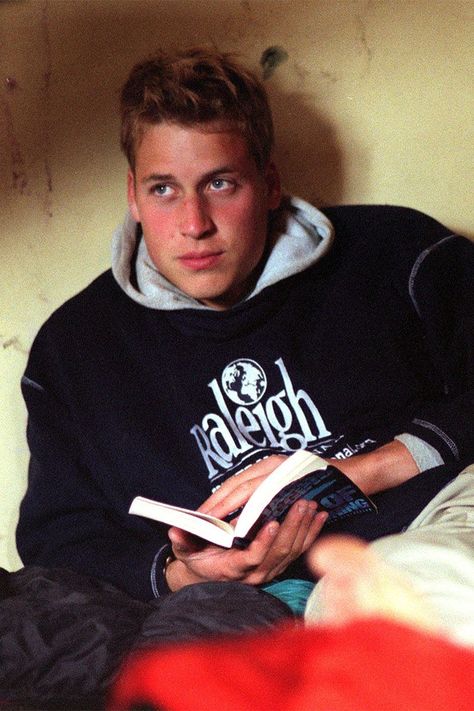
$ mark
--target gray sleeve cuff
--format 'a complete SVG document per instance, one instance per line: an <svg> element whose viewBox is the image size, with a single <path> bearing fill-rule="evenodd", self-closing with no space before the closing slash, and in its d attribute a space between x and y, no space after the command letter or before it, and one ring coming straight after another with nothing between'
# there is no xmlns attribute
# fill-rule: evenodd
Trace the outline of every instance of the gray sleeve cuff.
<svg viewBox="0 0 474 711"><path fill-rule="evenodd" d="M444 461L438 451L432 446L413 434L403 433L394 437L394 439L400 441L408 450L415 461L420 471L420 473L424 471L444 464Z"/></svg>
<svg viewBox="0 0 474 711"><path fill-rule="evenodd" d="M159 598L171 592L166 581L165 570L167 558L169 557L172 552L171 544L168 543L162 546L157 553L153 562L150 574L151 587L155 598Z"/></svg>

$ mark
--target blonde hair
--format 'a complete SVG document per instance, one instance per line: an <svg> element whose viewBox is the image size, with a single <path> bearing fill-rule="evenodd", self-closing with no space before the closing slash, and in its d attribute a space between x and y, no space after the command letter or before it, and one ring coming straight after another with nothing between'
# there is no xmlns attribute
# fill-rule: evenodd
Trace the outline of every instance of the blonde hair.
<svg viewBox="0 0 474 711"><path fill-rule="evenodd" d="M254 74L243 67L229 54L197 47L174 53L160 52L134 66L121 92L121 146L130 166L134 171L136 152L146 126L166 122L187 126L218 122L237 130L245 139L258 168L263 169L269 160L274 138L272 115L264 87Z"/></svg>

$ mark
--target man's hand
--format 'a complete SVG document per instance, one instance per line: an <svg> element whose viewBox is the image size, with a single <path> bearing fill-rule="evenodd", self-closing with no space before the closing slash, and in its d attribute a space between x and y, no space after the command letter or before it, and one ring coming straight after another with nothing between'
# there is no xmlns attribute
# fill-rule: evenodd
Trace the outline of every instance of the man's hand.
<svg viewBox="0 0 474 711"><path fill-rule="evenodd" d="M246 549L226 549L206 543L177 528L170 528L169 535L176 559L167 568L167 581L171 590L176 590L188 584L207 581L238 581L257 586L270 581L286 569L288 565L308 549L318 535L327 518L327 513L317 511L316 503L301 500L292 505L283 523L270 522L264 526ZM223 518L244 504L263 479L283 461L284 457L272 456L251 467L240 474L228 479L198 510Z"/></svg>
<svg viewBox="0 0 474 711"><path fill-rule="evenodd" d="M234 548L226 549L210 544L200 547L193 538L180 529L170 528L169 535L176 558L167 568L167 581L171 590L176 590L188 584L207 581L238 581L249 584L258 585L270 581L285 570L289 564L307 550L316 539L328 515L324 512L317 513L316 503L300 500L293 505L282 523L270 522L264 526L246 549L242 550Z"/></svg>
<svg viewBox="0 0 474 711"><path fill-rule="evenodd" d="M246 550L225 549L207 544L177 528L170 528L169 535L176 560L169 565L167 571L167 581L171 590L176 590L188 584L213 580L239 581L255 585L262 584L271 580L285 570L289 564L307 550L317 537L328 516L323 512L318 512L314 502L299 501L294 504L281 524L271 522L264 526ZM328 460L351 478L363 492L369 495L398 485L419 473L418 468L407 448L399 441L395 440L369 453L357 455L344 460ZM271 456L261 461L239 474L226 480L221 487L204 502L199 510L223 518L243 506L260 483L285 459L281 456Z"/></svg>

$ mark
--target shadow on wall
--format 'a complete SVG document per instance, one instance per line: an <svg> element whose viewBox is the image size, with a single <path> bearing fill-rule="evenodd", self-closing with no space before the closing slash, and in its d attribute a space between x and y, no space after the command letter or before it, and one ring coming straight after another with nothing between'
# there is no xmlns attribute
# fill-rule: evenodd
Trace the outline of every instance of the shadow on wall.
<svg viewBox="0 0 474 711"><path fill-rule="evenodd" d="M342 150L339 144L335 127L314 108L314 97L298 92L285 92L274 82L268 91L274 115L276 139L275 159L281 173L283 187L288 192L299 196L318 206L336 205L343 200L344 190L344 167Z"/></svg>
<svg viewBox="0 0 474 711"><path fill-rule="evenodd" d="M157 47L176 48L192 45L213 45L224 51L236 52L264 78L267 67L258 63L271 46L272 25L268 18L247 18L248 4L244 3L160 2L117 0L113 3L97 0L92 3L53 3L46 1L26 6L24 33L31 32L31 23L36 26L36 42L35 63L19 49L13 52L8 86L4 85L4 110L8 115L7 142L10 148L10 185L7 189L9 199L42 194L47 218L53 215L54 190L70 186L62 166L68 165L76 180L76 190L87 190L87 185L113 183L119 163L118 140L118 99L120 87L133 64L153 52ZM317 112L317 98L295 88L289 92L283 89L279 80L280 66L275 66L265 81L274 113L277 141L276 160L281 171L285 189L319 205L335 204L343 200L344 175L342 155L334 126ZM25 201L25 208L32 209L31 202Z"/></svg>

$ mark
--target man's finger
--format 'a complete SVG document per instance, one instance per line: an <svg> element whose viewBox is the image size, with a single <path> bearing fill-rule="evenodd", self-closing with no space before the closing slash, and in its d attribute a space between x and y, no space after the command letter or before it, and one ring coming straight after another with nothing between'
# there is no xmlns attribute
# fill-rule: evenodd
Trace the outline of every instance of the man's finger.
<svg viewBox="0 0 474 711"><path fill-rule="evenodd" d="M257 488L257 479L262 481L286 458L280 455L273 455L263 459L255 464L228 479L200 506L198 510L207 513L217 509L218 505L228 497L233 495L236 489L247 486L247 491ZM246 486L246 482L253 482L254 486L250 484ZM227 513L230 513L233 509L229 509ZM246 503L246 500L239 504Z"/></svg>
<svg viewBox="0 0 474 711"><path fill-rule="evenodd" d="M174 554L178 557L181 555L188 555L201 550L209 544L202 539L176 527L171 527L168 532L168 536L172 546Z"/></svg>

